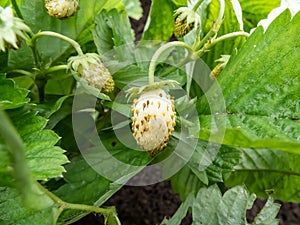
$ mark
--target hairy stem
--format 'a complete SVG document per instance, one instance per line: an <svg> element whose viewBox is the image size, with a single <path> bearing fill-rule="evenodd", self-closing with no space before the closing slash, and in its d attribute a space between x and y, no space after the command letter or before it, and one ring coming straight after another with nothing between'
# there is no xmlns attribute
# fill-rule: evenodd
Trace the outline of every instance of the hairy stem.
<svg viewBox="0 0 300 225"><path fill-rule="evenodd" d="M97 213L101 214L105 217L107 217L113 215L117 216L116 208L113 206L105 208L101 208L91 205L79 204L69 203L64 201L47 189L43 186L37 182L37 184L42 191L55 202L59 209L55 217L55 221L57 221L61 213L66 209L71 209L85 211Z"/></svg>
<svg viewBox="0 0 300 225"><path fill-rule="evenodd" d="M215 45L220 42L228 39L231 38L242 36L249 37L250 35L249 33L242 31L238 31L240 32L234 32L227 34L226 34L215 39L210 42L207 42L204 46L204 47L200 49L200 50L195 53L200 57L205 54L205 53L207 50Z"/></svg>
<svg viewBox="0 0 300 225"><path fill-rule="evenodd" d="M0 107L0 135L3 139L7 147L7 149L11 156L13 165L13 174L16 181L17 187L19 192L20 192L24 202L26 206L33 207L43 207L43 201L42 199L35 201L41 197L39 190L35 186L26 162L25 151L25 147L23 142L9 118ZM36 205L37 201L41 205Z"/></svg>
<svg viewBox="0 0 300 225"><path fill-rule="evenodd" d="M45 71L45 74L47 74L62 70L68 70L68 66L66 65L57 65L59 66L55 66L51 67Z"/></svg>
<svg viewBox="0 0 300 225"><path fill-rule="evenodd" d="M32 73L28 71L20 69L13 69L15 70L8 71L7 74L11 74L14 73L24 75L29 77L34 78L35 75Z"/></svg>
<svg viewBox="0 0 300 225"><path fill-rule="evenodd" d="M217 20L215 22L210 30L201 41L194 46L193 47L194 50L196 51L202 48L211 38L217 34L220 28L223 21L223 18L225 10L225 2L224 0L220 0L220 8Z"/></svg>
<svg viewBox="0 0 300 225"><path fill-rule="evenodd" d="M198 2L194 5L192 10L195 12L196 12L199 7L203 1L204 0L198 0Z"/></svg>
<svg viewBox="0 0 300 225"><path fill-rule="evenodd" d="M157 62L161 54L169 48L172 47L179 46L177 47L182 47L186 48L189 52L193 52L192 51L191 47L187 44L183 42L179 41L172 41L174 42L170 42L163 45L155 52L151 60L149 67L149 74L148 72L149 80L149 85L150 85L154 84L155 78L154 80L155 76L154 77L155 72L156 62Z"/></svg>
<svg viewBox="0 0 300 225"><path fill-rule="evenodd" d="M49 31L43 31L39 32L33 36L31 41L33 46L37 45L36 44L37 39L43 36L50 36L54 37L59 38L70 43L75 49L77 51L78 55L84 55L82 50L80 46L77 42L70 38L61 34L55 32Z"/></svg>

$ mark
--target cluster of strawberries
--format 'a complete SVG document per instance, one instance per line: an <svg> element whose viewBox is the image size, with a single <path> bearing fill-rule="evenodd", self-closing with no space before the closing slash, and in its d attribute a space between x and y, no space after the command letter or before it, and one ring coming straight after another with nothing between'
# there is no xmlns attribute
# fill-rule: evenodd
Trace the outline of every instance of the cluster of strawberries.
<svg viewBox="0 0 300 225"><path fill-rule="evenodd" d="M166 146L174 130L176 117L174 102L168 94L160 87L153 87L141 93L134 101L132 108L132 127L133 135L138 145L152 156L154 156ZM70 57L68 61L68 67L75 72L86 81L90 85L104 93L111 93L114 89L115 83L110 73L101 60L99 55L94 53L82 53L77 56ZM0 20L4 25L2 30L6 31L0 34L0 50L5 51L8 45L12 46L15 50L19 47L17 44L20 38L26 39L26 32L30 32L30 28L18 18L13 16L13 11L11 7L4 8L0 7ZM49 15L61 19L65 19L74 15L79 9L79 0L45 0L45 7ZM187 17L182 18L177 14L176 24L179 23L183 26L182 21L186 21ZM188 21L188 27L195 24L192 22ZM179 22L177 18L181 18Z"/></svg>

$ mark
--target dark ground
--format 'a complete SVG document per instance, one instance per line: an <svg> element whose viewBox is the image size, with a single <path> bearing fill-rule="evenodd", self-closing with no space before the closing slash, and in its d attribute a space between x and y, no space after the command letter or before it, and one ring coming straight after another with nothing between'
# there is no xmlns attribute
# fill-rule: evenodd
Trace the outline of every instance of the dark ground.
<svg viewBox="0 0 300 225"><path fill-rule="evenodd" d="M110 199L105 205L116 205L119 217L123 225L153 225L160 224L164 217L169 217L173 215L181 203L178 195L174 193L168 181L166 181L152 185L141 187L125 186ZM284 203L280 202L282 206L277 217L280 219L280 225L300 225L300 204L290 203ZM136 33L137 40L139 40L145 24L151 2L150 0L141 0L144 10L144 14L143 18L137 21L135 20L131 20L132 26ZM72 225L99 225L103 224L103 217L91 214ZM257 199L252 209L247 212L248 222L253 222L253 219L264 205L265 200ZM192 221L191 215L188 215L182 223L182 225L190 225Z"/></svg>

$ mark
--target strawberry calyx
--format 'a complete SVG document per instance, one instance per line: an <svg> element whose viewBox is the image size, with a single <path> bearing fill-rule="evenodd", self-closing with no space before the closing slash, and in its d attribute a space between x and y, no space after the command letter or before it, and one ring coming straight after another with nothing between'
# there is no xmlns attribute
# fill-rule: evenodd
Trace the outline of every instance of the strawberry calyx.
<svg viewBox="0 0 300 225"><path fill-rule="evenodd" d="M109 71L102 62L100 57L98 54L94 53L86 53L86 54L70 57L68 61L68 67L72 69L73 71L77 72L79 76L85 79L89 85L96 88L102 92L105 93L109 93L113 91L115 86L114 81Z"/></svg>

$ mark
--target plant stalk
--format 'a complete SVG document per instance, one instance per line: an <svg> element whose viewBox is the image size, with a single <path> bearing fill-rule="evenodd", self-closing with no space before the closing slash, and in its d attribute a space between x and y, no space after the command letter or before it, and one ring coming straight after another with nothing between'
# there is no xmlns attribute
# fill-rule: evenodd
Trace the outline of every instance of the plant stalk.
<svg viewBox="0 0 300 225"><path fill-rule="evenodd" d="M220 42L228 39L231 38L242 36L249 37L250 35L249 33L242 31L237 31L239 32L234 32L227 34L221 36L217 38L212 40L211 42L207 42L200 50L195 53L200 57L205 54L205 53L207 50L215 45Z"/></svg>
<svg viewBox="0 0 300 225"><path fill-rule="evenodd" d="M32 42L31 45L35 46L36 44L37 39L43 36L50 36L54 37L59 38L70 43L75 49L80 56L84 55L82 50L80 46L77 42L70 38L66 36L55 32L49 31L43 31L39 32L33 36L31 42Z"/></svg>
<svg viewBox="0 0 300 225"><path fill-rule="evenodd" d="M199 7L203 1L204 0L198 0L198 2L194 5L192 10L195 12L196 12Z"/></svg>
<svg viewBox="0 0 300 225"><path fill-rule="evenodd" d="M223 17L225 12L225 2L224 0L220 0L220 9L217 20L215 22L210 30L201 41L194 46L193 47L194 50L197 51L203 47L212 37L216 35L220 28L223 21Z"/></svg>
<svg viewBox="0 0 300 225"><path fill-rule="evenodd" d="M148 72L149 80L149 85L153 85L155 82L155 71L156 63L158 60L161 54L169 48L172 47L179 46L177 47L182 47L186 48L189 52L193 52L190 46L187 44L183 42L179 41L174 41L165 44L158 49L154 54L151 60L149 67L149 74Z"/></svg>
<svg viewBox="0 0 300 225"><path fill-rule="evenodd" d="M71 209L84 211L93 212L101 214L105 217L107 217L113 215L117 216L116 208L113 206L105 208L101 208L91 205L78 204L70 203L64 201L50 191L42 185L40 183L36 182L40 189L49 197L54 201L59 208L59 209L56 216L55 217L55 221L57 221L61 213L66 209Z"/></svg>
<svg viewBox="0 0 300 225"><path fill-rule="evenodd" d="M66 65L57 65L59 66L55 66L51 67L45 71L45 74L47 74L62 70L68 70L68 66Z"/></svg>
<svg viewBox="0 0 300 225"><path fill-rule="evenodd" d="M21 138L14 127L9 118L0 107L0 135L3 139L7 147L7 149L12 157L13 165L13 173L16 183L19 192L20 192L25 204L30 207L35 206L35 199L41 195L35 187L29 170L26 163L25 151L25 147ZM43 202L41 202L42 207Z"/></svg>

